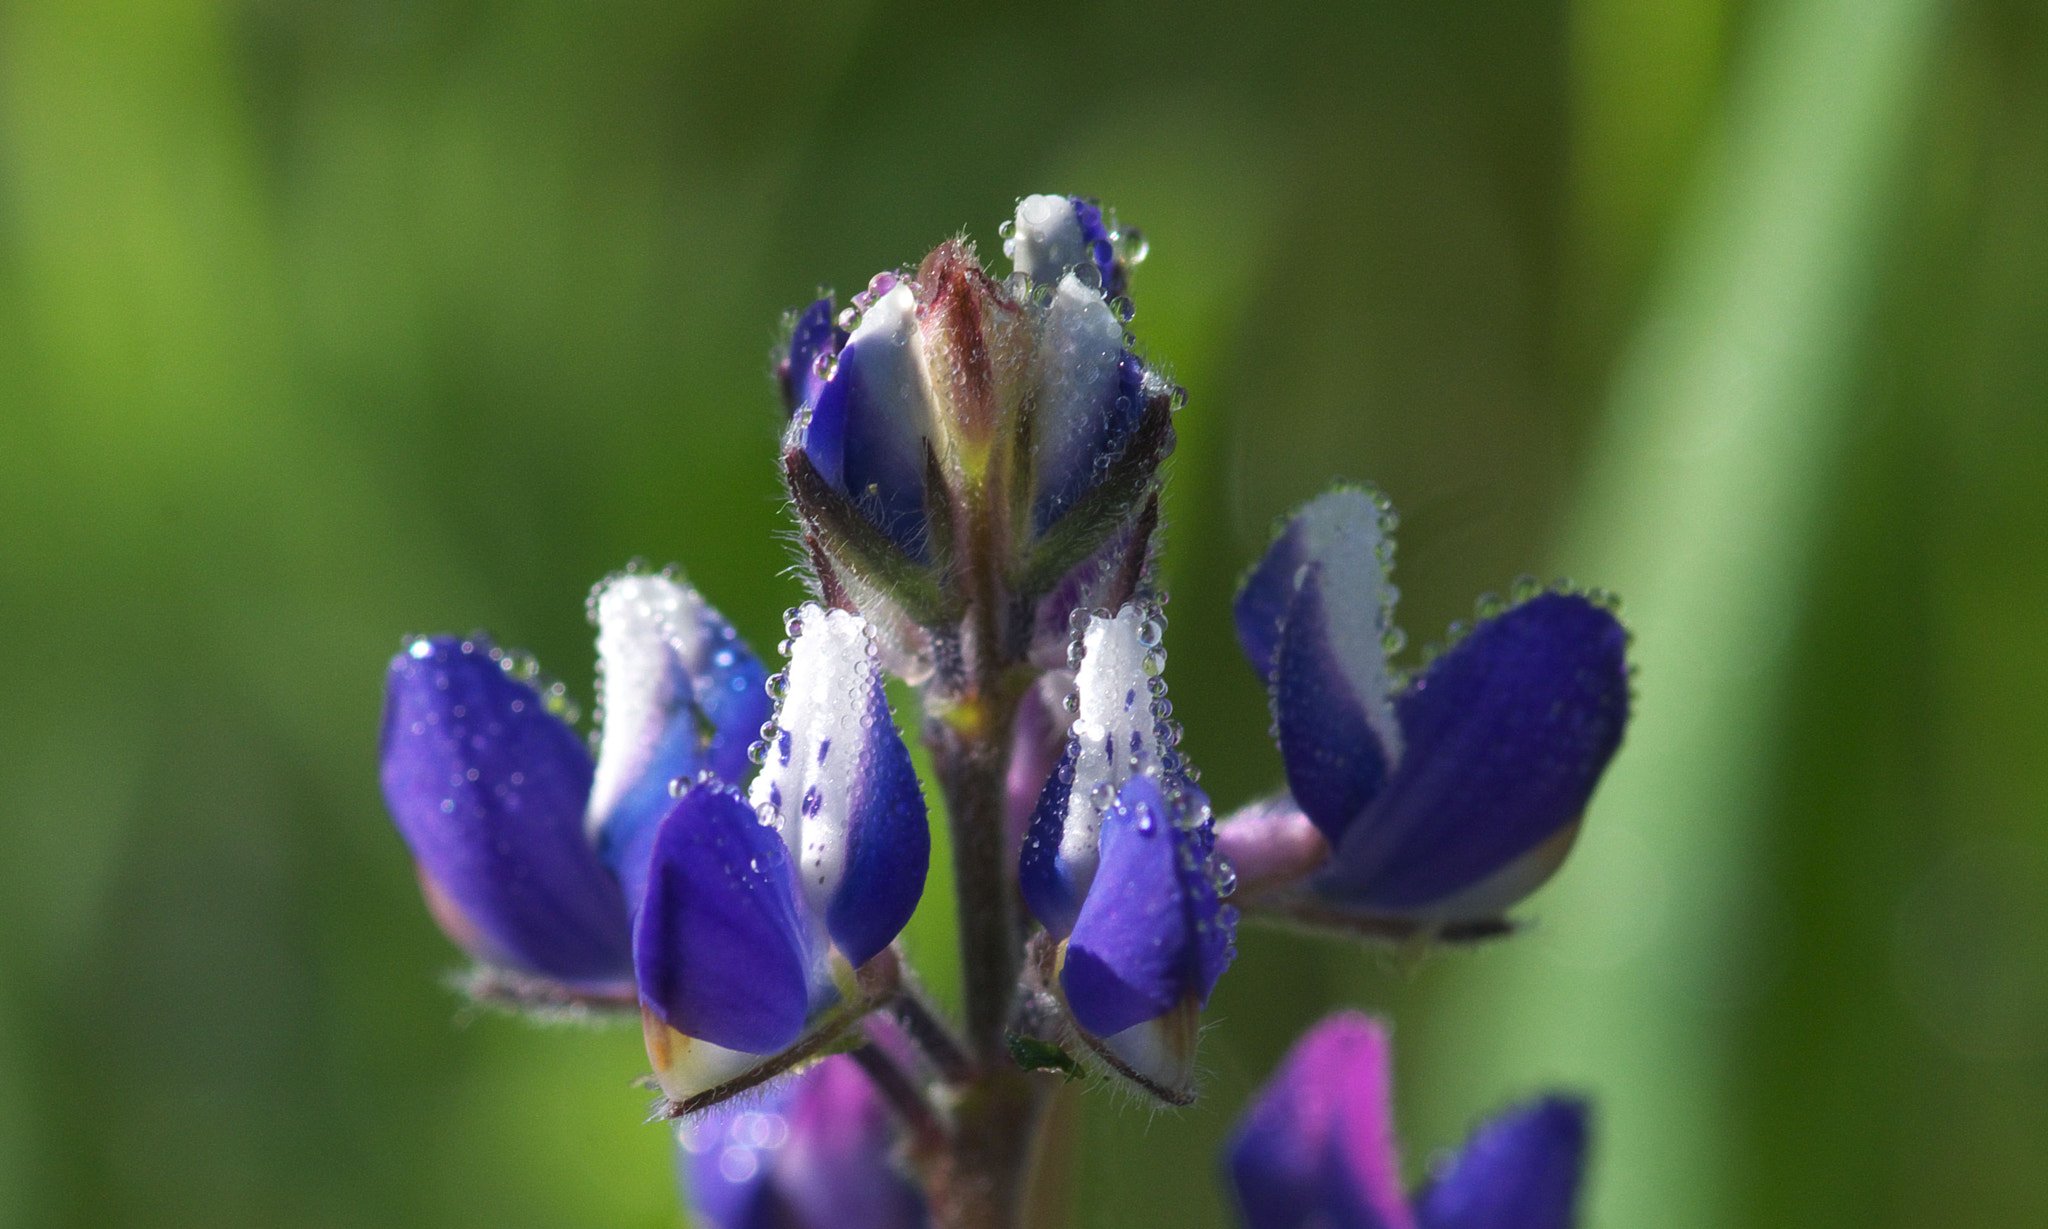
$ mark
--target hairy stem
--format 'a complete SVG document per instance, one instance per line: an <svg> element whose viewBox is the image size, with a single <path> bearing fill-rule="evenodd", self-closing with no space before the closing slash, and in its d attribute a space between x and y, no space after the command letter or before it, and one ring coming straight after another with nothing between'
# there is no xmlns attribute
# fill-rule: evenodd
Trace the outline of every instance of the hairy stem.
<svg viewBox="0 0 2048 1229"><path fill-rule="evenodd" d="M1005 1032L1016 988L1022 953L1015 884L1004 837L1008 743L1011 721L984 702L976 705L982 712L965 722L937 724L930 732L937 774L946 797L952 838L962 965L966 1047L977 1064L983 1067L1006 1060Z"/></svg>
<svg viewBox="0 0 2048 1229"><path fill-rule="evenodd" d="M1001 684L969 702L978 712L955 706L948 719L935 720L926 727L940 783L947 800L953 840L963 972L969 1078L958 1085L948 1146L935 1157L926 1174L935 1225L948 1229L1010 1229L1023 1223L1030 1174L1050 1087L1048 1078L1023 1072L1009 1057L1006 1037L1023 957L1012 855L1005 837L1005 787L1017 690Z"/></svg>
<svg viewBox="0 0 2048 1229"><path fill-rule="evenodd" d="M888 1009L912 1041L935 1067L943 1081L950 1084L964 1084L973 1078L975 1066L946 1023L923 998L918 987L907 979Z"/></svg>

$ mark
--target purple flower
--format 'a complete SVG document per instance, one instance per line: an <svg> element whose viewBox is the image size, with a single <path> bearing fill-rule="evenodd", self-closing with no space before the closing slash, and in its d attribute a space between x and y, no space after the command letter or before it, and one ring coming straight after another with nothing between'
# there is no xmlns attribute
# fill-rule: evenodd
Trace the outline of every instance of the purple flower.
<svg viewBox="0 0 2048 1229"><path fill-rule="evenodd" d="M1291 796L1224 826L1220 843L1244 865L1287 866L1296 878L1246 883L1285 910L1405 921L1455 930L1496 925L1503 911L1542 883L1567 854L1586 803L1620 741L1630 708L1626 632L1608 608L1589 597L1561 591L1535 593L1487 617L1416 676L1403 681L1387 657L1399 638L1392 625L1390 512L1372 491L1340 487L1311 502L1286 523L1240 590L1235 611L1241 644L1271 689L1274 721ZM1327 866L1305 876L1303 819L1334 852Z"/></svg>
<svg viewBox="0 0 2048 1229"><path fill-rule="evenodd" d="M764 823L772 823L794 855L803 898L850 964L860 966L886 946L907 923L921 897L929 859L929 833L924 801L907 748L897 732L886 697L876 648L862 618L807 603L794 617L789 666L777 685L783 696L775 718L776 732L761 751L765 764L752 783L749 799Z"/></svg>
<svg viewBox="0 0 2048 1229"><path fill-rule="evenodd" d="M1114 1069L1170 1102L1189 1100L1196 1028L1201 1008L1232 958L1237 910L1220 901L1219 882L1231 874L1214 855L1209 802L1188 778L1159 679L1163 622L1155 608L1133 603L1111 617L1091 616L1081 637L1073 722L1065 750L1043 790L1020 858L1019 881L1026 901L1053 940L1064 940L1058 986L1082 1040Z"/></svg>
<svg viewBox="0 0 2048 1229"><path fill-rule="evenodd" d="M885 701L867 627L858 617L807 606L792 626L791 668L772 681L785 696L769 743L748 746L771 707L758 660L696 592L668 576L625 573L596 587L589 608L599 628L601 732L597 761L543 693L485 640L419 639L392 663L383 740L383 782L393 817L416 857L429 901L448 933L482 962L512 969L550 998L639 998L657 1080L678 1102L749 1069L824 1022L866 964L900 932L921 894L929 852L922 796ZM750 800L734 788L750 770L749 750L766 760Z"/></svg>
<svg viewBox="0 0 2048 1229"><path fill-rule="evenodd" d="M1247 1229L1568 1229L1573 1224L1587 1136L1587 1108L1580 1100L1551 1095L1512 1109L1485 1123L1456 1154L1440 1165L1411 1203L1403 1189L1392 1121L1389 1043L1383 1026L1356 1012L1327 1017L1300 1040L1242 1118L1225 1155L1228 1178Z"/></svg>
<svg viewBox="0 0 2048 1229"><path fill-rule="evenodd" d="M678 1131L685 1185L698 1222L714 1229L920 1229L928 1223L923 1197L895 1159L897 1133L891 1112L852 1058L832 1056L756 1099L732 1103L685 1120Z"/></svg>
<svg viewBox="0 0 2048 1229"><path fill-rule="evenodd" d="M688 786L660 827L647 900L634 936L649 1053L664 1094L678 1103L752 1065L751 1055L772 1054L796 1043L807 1031L842 1023L828 1014L846 998L854 973L889 945L915 910L928 870L929 837L923 796L884 695L877 653L866 623L856 616L810 604L791 615L788 669L768 682L781 701L763 739L749 749L763 763L745 797L713 778Z"/></svg>

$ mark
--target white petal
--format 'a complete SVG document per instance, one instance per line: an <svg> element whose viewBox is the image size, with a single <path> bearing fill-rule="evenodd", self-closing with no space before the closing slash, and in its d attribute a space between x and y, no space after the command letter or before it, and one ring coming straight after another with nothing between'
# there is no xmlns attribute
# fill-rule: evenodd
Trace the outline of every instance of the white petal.
<svg viewBox="0 0 2048 1229"><path fill-rule="evenodd" d="M1022 199L1015 214L1015 232L1008 246L1016 270L1036 282L1055 282L1068 268L1091 258L1071 199L1061 195L1035 195Z"/></svg>
<svg viewBox="0 0 2048 1229"><path fill-rule="evenodd" d="M801 887L814 918L822 919L845 871L854 806L876 732L873 699L882 682L867 622L856 615L810 603L800 609L801 630L792 640L784 694L764 767L751 786L750 800L766 821L773 822L796 859Z"/></svg>
<svg viewBox="0 0 2048 1229"><path fill-rule="evenodd" d="M1393 713L1391 675L1385 648L1392 606L1383 551L1382 511L1370 493L1356 488L1337 488L1320 496L1301 509L1292 531L1302 534L1302 553L1309 562L1320 565L1320 584L1328 613L1328 647L1387 752L1389 767L1398 762L1402 748L1401 731Z"/></svg>
<svg viewBox="0 0 2048 1229"><path fill-rule="evenodd" d="M607 578L592 597L598 628L598 693L601 712L601 740L587 815L591 832L601 829L617 802L645 773L671 717L694 700L693 687L709 673L710 655L718 649L723 622L694 589L662 575L627 573Z"/></svg>
<svg viewBox="0 0 2048 1229"><path fill-rule="evenodd" d="M1063 276L1047 313L1039 360L1040 369L1038 465L1042 487L1050 474L1054 483L1065 486L1065 475L1077 465L1088 465L1117 391L1123 328L1099 292L1089 288L1071 273Z"/></svg>
<svg viewBox="0 0 2048 1229"><path fill-rule="evenodd" d="M1111 618L1092 616L1083 638L1083 657L1075 678L1079 706L1070 733L1078 745L1067 815L1061 834L1060 859L1071 880L1075 900L1084 898L1096 870L1101 823L1119 787L1137 773L1159 769L1164 750L1149 684L1164 659L1158 646L1161 622L1151 607L1131 602Z"/></svg>

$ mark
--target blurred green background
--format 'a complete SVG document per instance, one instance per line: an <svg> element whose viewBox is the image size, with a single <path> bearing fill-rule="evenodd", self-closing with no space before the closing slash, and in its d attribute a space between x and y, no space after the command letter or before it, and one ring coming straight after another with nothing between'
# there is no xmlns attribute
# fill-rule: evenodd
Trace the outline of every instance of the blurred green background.
<svg viewBox="0 0 2048 1229"><path fill-rule="evenodd" d="M1390 1013L1398 1029L1400 1115L1413 1173L1490 1109L1550 1084L1592 1091L1601 1107L1589 1222L1596 1227L2048 1225L2048 10L2014 0L1403 0L1332 4L772 5L339 0L0 4L0 652L12 698L0 727L0 1226L676 1226L666 1133L643 1124L638 1031L545 1030L463 1014L438 979L458 961L430 924L376 792L373 742L383 665L404 632L488 627L590 695L586 586L632 556L678 561L758 646L799 593L780 528L768 355L778 314L826 282L847 293L965 226L987 248L1020 193L1096 193L1151 236L1135 328L1190 390L1170 506L1173 700L1222 807L1278 782L1260 691L1230 642L1226 598L1273 516L1338 475L1378 481L1401 507L1401 621L1418 647L1522 571L1618 589L1638 638L1640 712L1572 864L1525 908L1529 937L1418 964L1275 933L1249 933L1213 1004L1204 1103L1180 1115L1088 1096L1074 1146L1077 1226L1224 1225L1210 1158L1235 1109L1303 1025L1339 1002Z"/></svg>

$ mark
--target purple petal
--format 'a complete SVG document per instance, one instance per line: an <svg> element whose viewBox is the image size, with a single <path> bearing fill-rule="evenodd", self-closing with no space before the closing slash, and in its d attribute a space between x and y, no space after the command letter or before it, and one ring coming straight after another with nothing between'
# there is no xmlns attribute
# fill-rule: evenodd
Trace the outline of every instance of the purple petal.
<svg viewBox="0 0 2048 1229"><path fill-rule="evenodd" d="M657 825L673 804L669 783L706 771L734 784L750 769L744 753L769 711L762 666L726 620L690 587L666 575L621 573L607 579L592 592L591 613L598 626L602 736L587 818L603 856L616 873L636 914L644 892L648 862Z"/></svg>
<svg viewBox="0 0 2048 1229"><path fill-rule="evenodd" d="M1334 846L1361 811L1378 795L1400 753L1401 740L1386 699L1386 673L1379 645L1359 645L1357 607L1341 600L1341 591L1325 584L1327 564L1307 564L1282 630L1274 673L1274 715L1279 744L1291 794ZM1346 670L1346 655L1369 654L1372 661L1366 670Z"/></svg>
<svg viewBox="0 0 2048 1229"><path fill-rule="evenodd" d="M1486 1123L1433 1178L1416 1203L1421 1229L1569 1229L1573 1225L1587 1139L1587 1106L1577 1099L1550 1097L1507 1112Z"/></svg>
<svg viewBox="0 0 2048 1229"><path fill-rule="evenodd" d="M914 1229L927 1223L922 1195L893 1162L895 1116L852 1059L841 1056L826 1060L805 1077L807 1083L790 1108L790 1142L776 1162L776 1183L801 1224L827 1229L843 1225L877 1229Z"/></svg>
<svg viewBox="0 0 2048 1229"><path fill-rule="evenodd" d="M1327 1017L1298 1042L1240 1122L1227 1154L1228 1173L1247 1227L1256 1229L1412 1229L1413 1223L1402 1188L1392 1120L1389 1046L1384 1027L1368 1017L1348 1012Z"/></svg>
<svg viewBox="0 0 2048 1229"><path fill-rule="evenodd" d="M1101 293L1110 296L1121 294L1124 289L1123 269L1117 261L1113 242L1100 205L1091 199L1073 196L1069 201L1076 219L1087 257L1095 265Z"/></svg>
<svg viewBox="0 0 2048 1229"><path fill-rule="evenodd" d="M772 817L797 862L802 892L813 915L824 921L836 945L851 964L860 966L889 944L908 921L921 896L929 862L929 834L925 804L911 760L894 723L866 620L843 611L828 611L813 603L802 607L768 759L751 786L750 799L759 814Z"/></svg>
<svg viewBox="0 0 2048 1229"><path fill-rule="evenodd" d="M1106 1037L1163 1015L1185 999L1204 1003L1232 954L1237 911L1219 902L1198 833L1189 828L1189 809L1201 804L1197 791L1170 801L1153 778L1139 775L1123 785L1101 828L1101 859L1096 882L1082 906L1068 946L1060 981L1076 1020L1091 1032Z"/></svg>
<svg viewBox="0 0 2048 1229"><path fill-rule="evenodd" d="M1217 826L1217 850L1229 860L1237 875L1237 892L1250 896L1299 881L1328 863L1331 849L1317 828L1285 794L1245 806Z"/></svg>
<svg viewBox="0 0 2048 1229"><path fill-rule="evenodd" d="M1070 872L1070 861L1062 857L1080 742L1070 734L1063 751L1043 787L1020 852L1019 869L1020 892L1028 908L1054 938L1063 938L1071 933L1086 887ZM1089 858L1089 876L1092 880L1094 857Z"/></svg>
<svg viewBox="0 0 2048 1229"><path fill-rule="evenodd" d="M836 325L833 299L828 296L815 301L794 319L787 349L778 362L776 374L787 413L793 416L805 407L814 405L826 379L818 371L819 361L836 355L847 339L847 332Z"/></svg>
<svg viewBox="0 0 2048 1229"><path fill-rule="evenodd" d="M895 1132L892 1114L853 1059L836 1055L780 1086L764 1099L710 1112L688 1122L678 1134L688 1171L691 1202L701 1222L721 1229L920 1229L927 1221L922 1195L893 1162Z"/></svg>
<svg viewBox="0 0 2048 1229"><path fill-rule="evenodd" d="M740 795L714 783L700 782L688 786L661 824L655 839L645 902L634 932L634 961L643 1000L672 1030L723 1048L757 1054L775 1053L798 1038L808 1016L813 960L791 860L780 838Z"/></svg>
<svg viewBox="0 0 2048 1229"><path fill-rule="evenodd" d="M1013 733L1010 765L1005 784L1005 836L1007 852L1012 859L1019 856L1038 802L1063 755L1067 742L1068 719L1059 711L1061 688L1056 685L1056 676L1046 675L1020 700Z"/></svg>
<svg viewBox="0 0 2048 1229"><path fill-rule="evenodd" d="M631 974L631 947L626 908L617 883L585 837L583 815L593 773L588 754L576 733L549 711L539 692L506 672L486 639L419 639L391 662L381 737L381 779L388 808L426 878L481 941L483 958L508 959L562 982L593 987L618 983Z"/></svg>
<svg viewBox="0 0 2048 1229"><path fill-rule="evenodd" d="M800 428L804 450L820 473L911 555L922 557L926 547L923 480L925 440L933 433L932 393L922 354L913 288L907 281L893 286L868 308L840 354L833 374L813 400L813 408Z"/></svg>
<svg viewBox="0 0 2048 1229"><path fill-rule="evenodd" d="M1393 912L1445 912L1495 916L1553 869L1622 735L1630 707L1625 631L1613 615L1582 596L1546 593L1485 622L1438 660L1401 695L1397 708L1408 746L1399 768L1381 794L1338 843L1333 864L1315 886L1327 900L1346 907Z"/></svg>

